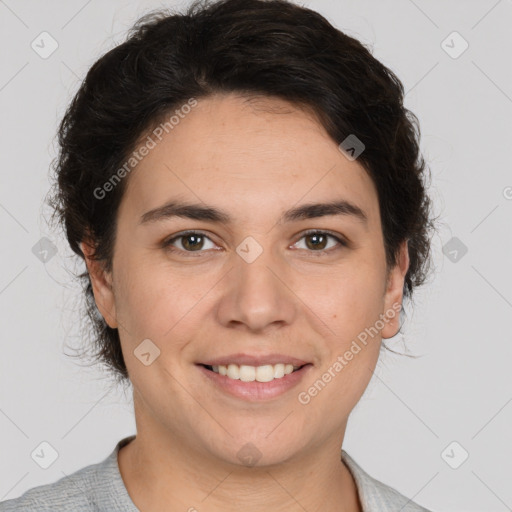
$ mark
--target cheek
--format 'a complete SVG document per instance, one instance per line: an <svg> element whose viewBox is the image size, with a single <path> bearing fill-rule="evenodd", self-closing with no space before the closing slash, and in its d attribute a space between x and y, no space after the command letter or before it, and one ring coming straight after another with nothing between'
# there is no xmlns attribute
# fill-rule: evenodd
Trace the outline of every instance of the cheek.
<svg viewBox="0 0 512 512"><path fill-rule="evenodd" d="M214 284L214 279L211 284L206 276L197 276L192 279L189 271L186 275L161 263L150 263L150 258L132 259L126 258L119 258L116 276L116 311L118 318L125 328L128 337L135 343L147 338L153 339L158 343L163 343L166 338L173 337L182 327L188 315L194 316L194 309L203 298L205 294Z"/></svg>
<svg viewBox="0 0 512 512"><path fill-rule="evenodd" d="M333 275L329 281L329 287L319 294L320 299L315 303L319 309L318 313L330 328L324 338L325 346L322 368L303 390L310 396L311 402L316 405L306 409L309 416L305 419L313 428L320 419L329 428L336 428L356 405L371 379L373 370L379 358L381 342L380 332L374 328L383 310L383 277L378 270L378 266L374 267L361 265L361 271L357 271L337 277Z"/></svg>
<svg viewBox="0 0 512 512"><path fill-rule="evenodd" d="M384 303L384 271L379 268L378 262L362 260L331 274L322 280L316 282L309 296L314 296L313 309L333 328L332 330L346 340L349 336L356 336L360 330L374 324L382 310Z"/></svg>
<svg viewBox="0 0 512 512"><path fill-rule="evenodd" d="M317 289L316 311L329 327L324 338L325 348L320 379L328 383L315 400L320 411L328 410L334 401L338 404L337 415L332 426L356 405L371 378L380 353L380 329L375 331L375 326L383 310L384 274L377 261L362 259L348 270L330 277L327 285L323 290ZM318 388L323 389L323 383L318 383Z"/></svg>

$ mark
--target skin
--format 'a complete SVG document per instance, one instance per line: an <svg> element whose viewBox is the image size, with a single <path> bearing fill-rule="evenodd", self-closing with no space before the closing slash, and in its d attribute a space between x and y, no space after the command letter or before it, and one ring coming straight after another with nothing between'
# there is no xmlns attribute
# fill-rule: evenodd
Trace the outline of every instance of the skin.
<svg viewBox="0 0 512 512"><path fill-rule="evenodd" d="M313 116L277 98L261 98L256 102L231 94L204 98L131 172L118 213L118 225L111 273L93 260L90 242L82 243L98 307L110 327L119 329L123 353L133 387L137 437L119 452L119 468L132 501L144 512L171 510L226 511L362 511L352 474L339 458L348 418L367 386L378 361L381 339L392 337L399 330L398 313L306 406L298 402L297 394L308 389L346 351L361 332L402 299L404 280L409 264L407 245L403 243L397 266L387 269L376 188L361 164L347 159ZM254 354L283 353L314 363L299 386L272 400L253 402L226 395L207 380L194 363L239 352ZM228 212L234 219L230 225L174 217L145 225L139 222L142 214L175 198L212 205ZM346 198L366 212L367 225L351 215L322 217L281 224L277 222L283 210L310 202L323 202ZM309 229L328 230L351 242L347 248L330 238L318 250L302 232ZM161 350L159 358L146 367L133 353L142 340L149 338ZM193 238L175 240L175 254L162 246L162 242L187 229L203 231L207 237L194 252ZM253 262L248 264L235 250L248 235L257 240L264 252ZM253 443L262 455L254 467L246 467L236 455L246 443ZM318 256L321 248L331 252Z"/></svg>

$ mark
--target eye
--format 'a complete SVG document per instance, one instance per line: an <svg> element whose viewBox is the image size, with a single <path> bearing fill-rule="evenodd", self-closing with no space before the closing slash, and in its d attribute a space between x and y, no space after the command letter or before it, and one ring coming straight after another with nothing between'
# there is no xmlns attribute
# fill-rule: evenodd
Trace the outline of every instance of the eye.
<svg viewBox="0 0 512 512"><path fill-rule="evenodd" d="M163 242L163 247L173 252L204 252L200 250L204 248L204 240L209 240L214 245L208 236L201 232L195 231L187 231ZM174 243L181 239L183 240L179 242L182 248L178 248L174 246Z"/></svg>
<svg viewBox="0 0 512 512"><path fill-rule="evenodd" d="M164 248L172 252L181 252L189 253L191 256L198 256L207 249L212 249L213 247L205 247L205 240L208 240L214 247L215 245L208 236L202 232L190 230L182 233L169 239L165 240L162 244ZM340 237L325 231L311 230L302 235L302 237L298 240L307 239L305 250L321 254L333 252L340 248L326 248L328 239L333 240L343 247L348 247L348 243ZM179 241L181 248L174 245ZM293 245L296 245L300 242L297 242ZM190 254L194 252L198 254Z"/></svg>
<svg viewBox="0 0 512 512"><path fill-rule="evenodd" d="M301 240L306 238L306 250L310 250L310 252L315 252L320 254L329 253L334 251L340 248L340 247L333 249L332 248L326 249L328 239L330 238L336 241L340 245L344 247L348 247L348 243L343 239L328 232L324 231L315 230L311 230L302 235Z"/></svg>

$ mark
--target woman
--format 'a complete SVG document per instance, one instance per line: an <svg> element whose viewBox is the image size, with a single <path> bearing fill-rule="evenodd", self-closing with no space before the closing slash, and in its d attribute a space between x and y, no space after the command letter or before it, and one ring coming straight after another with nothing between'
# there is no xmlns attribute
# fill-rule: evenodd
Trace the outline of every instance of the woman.
<svg viewBox="0 0 512 512"><path fill-rule="evenodd" d="M425 281L429 260L430 203L423 180L426 169L419 151L416 117L403 107L403 84L359 42L336 29L319 14L283 0L226 0L208 4L196 2L184 15L157 13L141 19L124 42L95 62L62 121L55 197L52 202L72 249L86 262L87 270L82 276L99 347L98 357L121 379L132 383L137 434L121 440L107 459L0 505L0 510L203 511L426 511L394 489L372 478L341 448L349 415L366 389L379 357L382 340L397 335L403 300Z"/></svg>

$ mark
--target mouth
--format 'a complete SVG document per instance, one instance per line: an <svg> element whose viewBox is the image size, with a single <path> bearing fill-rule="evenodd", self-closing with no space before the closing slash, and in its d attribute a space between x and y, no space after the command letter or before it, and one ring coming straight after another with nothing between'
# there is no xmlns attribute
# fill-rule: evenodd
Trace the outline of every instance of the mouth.
<svg viewBox="0 0 512 512"><path fill-rule="evenodd" d="M239 380L243 382L270 382L276 379L280 379L301 369L309 364L297 365L293 365L290 363L279 363L274 365L268 364L269 365L256 366L232 364L224 365L213 365L201 364L199 365L210 371L233 380Z"/></svg>
<svg viewBox="0 0 512 512"><path fill-rule="evenodd" d="M299 365L293 365L289 363L279 363L272 365L253 366L232 364L216 365L198 363L196 366L205 378L205 383L213 386L215 390L228 395L243 399L244 401L257 402L265 401L279 397L298 385L313 367L312 363L306 363Z"/></svg>

